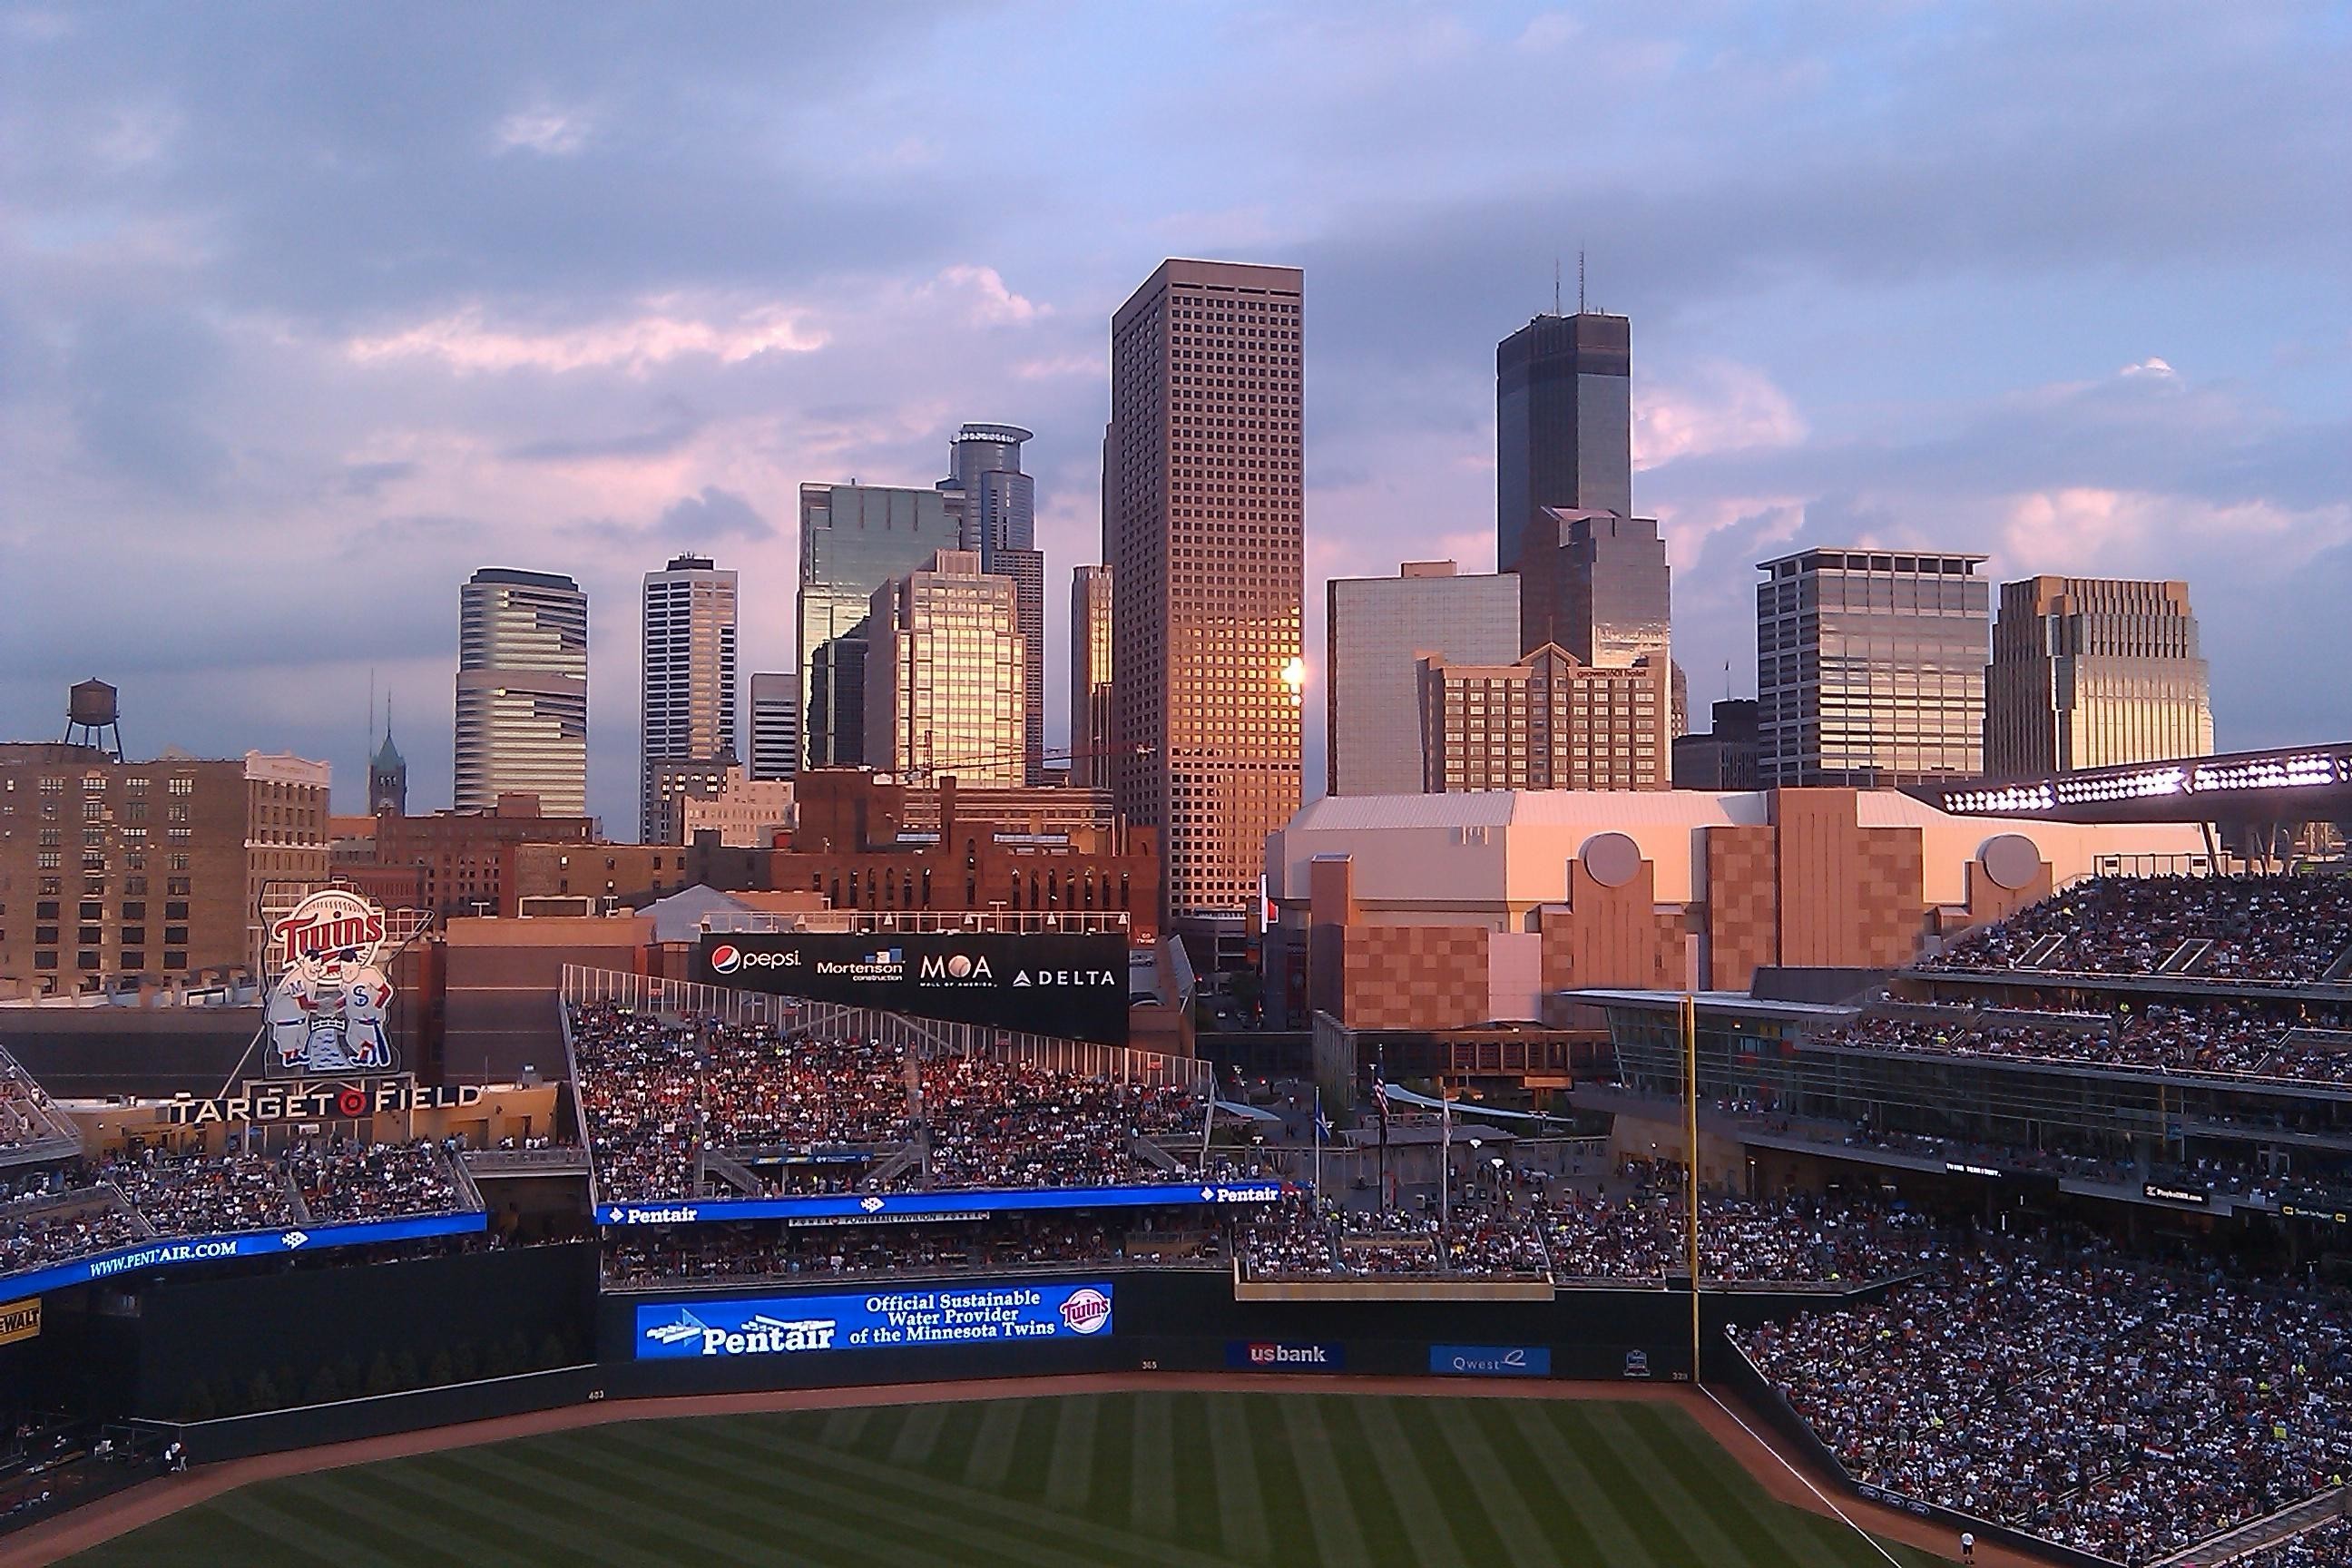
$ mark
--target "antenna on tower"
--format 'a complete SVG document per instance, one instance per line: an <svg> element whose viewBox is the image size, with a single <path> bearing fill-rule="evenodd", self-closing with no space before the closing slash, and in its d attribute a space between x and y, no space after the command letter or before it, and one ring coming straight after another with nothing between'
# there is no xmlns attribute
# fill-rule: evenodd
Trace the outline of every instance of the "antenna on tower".
<svg viewBox="0 0 2352 1568"><path fill-rule="evenodd" d="M1579 315L1586 313L1586 269L1584 250L1580 247L1579 259Z"/></svg>
<svg viewBox="0 0 2352 1568"><path fill-rule="evenodd" d="M1561 268L1559 258L1555 256L1555 300L1554 312L1555 316L1560 314L1561 307Z"/></svg>

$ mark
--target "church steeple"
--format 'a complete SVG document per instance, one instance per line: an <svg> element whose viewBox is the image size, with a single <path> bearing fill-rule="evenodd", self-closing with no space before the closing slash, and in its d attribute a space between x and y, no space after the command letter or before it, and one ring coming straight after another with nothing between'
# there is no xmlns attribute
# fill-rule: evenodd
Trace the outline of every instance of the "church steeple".
<svg viewBox="0 0 2352 1568"><path fill-rule="evenodd" d="M406 815L406 763L394 741L391 727L391 700L387 695L385 709L385 729L383 739L369 761L369 809L372 816L383 814Z"/></svg>

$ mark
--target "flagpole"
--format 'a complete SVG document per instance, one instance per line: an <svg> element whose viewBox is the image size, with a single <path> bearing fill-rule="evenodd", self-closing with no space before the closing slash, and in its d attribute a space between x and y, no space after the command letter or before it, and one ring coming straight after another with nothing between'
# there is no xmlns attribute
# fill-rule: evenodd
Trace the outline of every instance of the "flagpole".
<svg viewBox="0 0 2352 1568"><path fill-rule="evenodd" d="M1313 1117L1314 1121L1314 1189L1317 1201L1319 1206L1323 1119L1318 1084L1315 1090Z"/></svg>
<svg viewBox="0 0 2352 1568"><path fill-rule="evenodd" d="M1444 1080L1440 1079L1442 1138L1441 1163L1441 1237L1447 1232L1450 1223L1450 1115L1451 1097Z"/></svg>

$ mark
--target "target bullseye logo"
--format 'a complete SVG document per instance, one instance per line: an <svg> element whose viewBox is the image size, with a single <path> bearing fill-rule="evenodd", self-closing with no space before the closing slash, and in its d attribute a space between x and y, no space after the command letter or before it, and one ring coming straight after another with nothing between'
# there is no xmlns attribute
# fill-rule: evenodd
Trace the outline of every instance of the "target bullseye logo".
<svg viewBox="0 0 2352 1568"><path fill-rule="evenodd" d="M734 973L740 967L742 961L742 954L740 949L731 944L720 944L713 949L710 955L710 963L714 973L724 974Z"/></svg>
<svg viewBox="0 0 2352 1568"><path fill-rule="evenodd" d="M337 1114L343 1117L357 1117L364 1114L367 1109L367 1098L359 1089L346 1088L337 1093Z"/></svg>

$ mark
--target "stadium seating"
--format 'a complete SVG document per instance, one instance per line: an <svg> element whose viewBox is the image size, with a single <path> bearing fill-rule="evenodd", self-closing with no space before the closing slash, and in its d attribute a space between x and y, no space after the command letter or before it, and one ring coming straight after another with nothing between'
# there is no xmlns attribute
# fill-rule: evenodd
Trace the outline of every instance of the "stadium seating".
<svg viewBox="0 0 2352 1568"><path fill-rule="evenodd" d="M2352 1050L2311 1033L2352 1028L2352 1017L2335 1008L2231 1000L2207 1003L2173 1001L2124 1007L2106 1027L2086 1026L2073 1014L2065 1026L2022 1021L2014 1010L1987 1016L1953 1007L1948 1017L1920 1016L1925 1008L1862 1016L1843 1028L1814 1034L1814 1043L1866 1049L1956 1057L1991 1057L2139 1071L2256 1077L2324 1082L2352 1082Z"/></svg>
<svg viewBox="0 0 2352 1568"><path fill-rule="evenodd" d="M322 1147L299 1146L289 1158L292 1176L313 1224L374 1219L398 1215L445 1213L467 1206L437 1146L425 1139L405 1144L361 1144L339 1139Z"/></svg>
<svg viewBox="0 0 2352 1568"><path fill-rule="evenodd" d="M1958 970L2015 970L2050 973L2138 974L2166 973L2256 984L2309 984L2324 978L2352 947L2352 878L2305 876L2220 878L2104 878L2089 879L1967 936L1923 967Z"/></svg>
<svg viewBox="0 0 2352 1568"><path fill-rule="evenodd" d="M2310 1529L2288 1540L2231 1560L2231 1568L2339 1568L2352 1561L2352 1520L2337 1519Z"/></svg>
<svg viewBox="0 0 2352 1568"><path fill-rule="evenodd" d="M924 1156L898 1183L935 1189L1096 1185L1181 1179L1196 1173L1205 1108L1189 1089L1112 1082L1021 1060L942 1052L917 1061L911 1085L903 1047L713 1019L685 1020L599 1005L579 1009L571 1019L574 1056L600 1191L608 1201L694 1196L700 1150L755 1160L795 1153L863 1152L877 1164L912 1143ZM1173 1169L1139 1159L1131 1148L1137 1139L1168 1140ZM812 1179L819 1190L876 1190L860 1175Z"/></svg>
<svg viewBox="0 0 2352 1568"><path fill-rule="evenodd" d="M1750 1357L1856 1479L2014 1526L2122 1563L2153 1561L2320 1490L2352 1463L2352 1341L2346 1297L2234 1283L2216 1273L2180 1276L2095 1258L2051 1258L2011 1247L1969 1256L1872 1305L1851 1306L1747 1331Z"/></svg>

